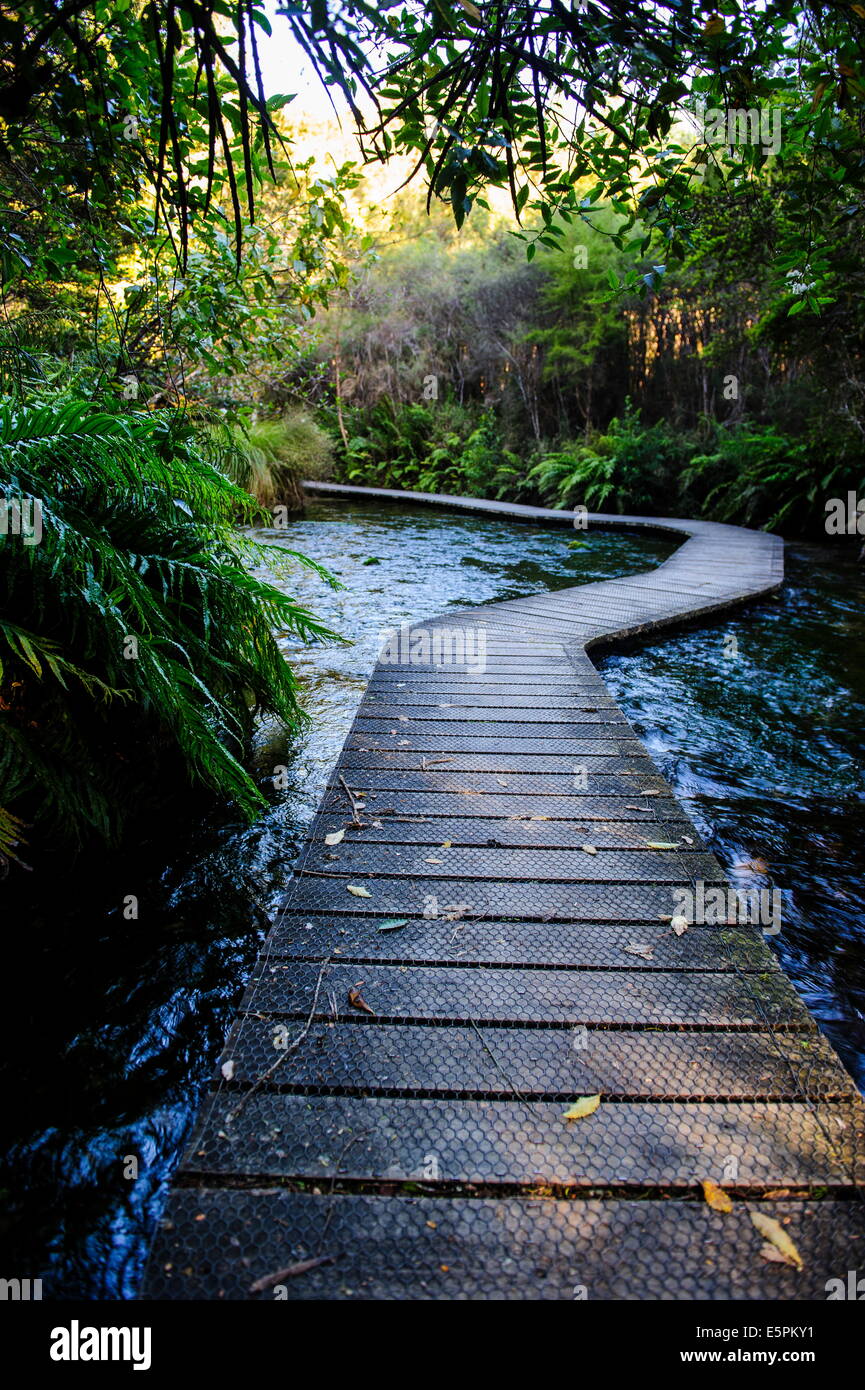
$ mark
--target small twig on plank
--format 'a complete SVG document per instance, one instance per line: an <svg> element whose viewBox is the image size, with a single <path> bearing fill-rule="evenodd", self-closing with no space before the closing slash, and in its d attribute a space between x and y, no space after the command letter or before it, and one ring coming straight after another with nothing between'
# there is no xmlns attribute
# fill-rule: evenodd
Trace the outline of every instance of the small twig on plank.
<svg viewBox="0 0 865 1390"><path fill-rule="evenodd" d="M482 1047L490 1058L514 1096L537 1121L539 1117L532 1102L525 1099L513 1082L492 1049L483 1036L475 1020L470 1015L468 1020L477 1035ZM541 1112L540 1116L545 1128L547 1121L546 1116Z"/></svg>
<svg viewBox="0 0 865 1390"><path fill-rule="evenodd" d="M344 1157L352 1145L368 1137L373 1132L368 1128L349 1138L338 1157L328 1193L328 1205L321 1233L319 1248L321 1249L325 1241L334 1210L334 1191Z"/></svg>
<svg viewBox="0 0 865 1390"><path fill-rule="evenodd" d="M325 1255L298 1262L281 1270L256 1280L250 1287L250 1293L260 1293L282 1282L286 1279L298 1276L308 1272L322 1265L333 1263L333 1256Z"/></svg>
<svg viewBox="0 0 865 1390"><path fill-rule="evenodd" d="M303 868L296 871L295 877L306 876L314 876L331 877L344 879L349 876L345 872L317 870Z"/></svg>
<svg viewBox="0 0 865 1390"><path fill-rule="evenodd" d="M347 784L341 773L338 778L339 782L348 796L352 808L353 818L352 824L357 828L364 828L363 823L359 818L358 807L356 799L353 793Z"/></svg>
<svg viewBox="0 0 865 1390"><path fill-rule="evenodd" d="M243 1094L238 1103L226 1117L226 1125L233 1123L242 1108L261 1086L267 1083L286 1059L302 1042L310 1031L315 1015L325 969L330 964L332 957L328 956L322 963L317 978L313 1000L309 1015L303 1029L282 1053L275 1063L257 1078L250 1089Z"/></svg>

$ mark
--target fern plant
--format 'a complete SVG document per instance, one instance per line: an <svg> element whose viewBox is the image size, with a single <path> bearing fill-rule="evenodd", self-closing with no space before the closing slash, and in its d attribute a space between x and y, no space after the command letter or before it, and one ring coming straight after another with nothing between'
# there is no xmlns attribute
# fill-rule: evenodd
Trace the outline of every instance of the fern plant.
<svg viewBox="0 0 865 1390"><path fill-rule="evenodd" d="M680 495L679 477L695 445L662 422L647 426L642 424L639 413L628 401L621 417L614 417L605 432L592 434L588 440L546 455L530 471L529 478L545 498L562 507L583 504L594 510L641 513L664 511L672 501L680 508L685 505Z"/></svg>
<svg viewBox="0 0 865 1390"><path fill-rule="evenodd" d="M739 521L745 524L761 524L769 530L782 527L799 530L823 524L822 499L834 485L840 488L842 479L850 476L848 461L842 458L829 461L825 472L817 467L808 444L804 439L792 439L772 425L748 424L718 429L712 453L703 452L693 457L682 481L699 497L703 513L723 521Z"/></svg>
<svg viewBox="0 0 865 1390"><path fill-rule="evenodd" d="M78 399L28 403L0 400L0 501L37 500L41 515L41 539L0 532L0 855L20 857L23 837L77 845L94 835L116 839L140 787L177 768L185 785L208 788L252 818L264 800L241 759L256 711L272 713L293 730L302 720L294 678L274 637L275 629L304 641L334 637L306 609L251 571L261 563L306 564L334 584L324 569L292 551L256 545L236 530L236 519L255 515L252 499L203 456L187 423L163 413L111 416Z"/></svg>
<svg viewBox="0 0 865 1390"><path fill-rule="evenodd" d="M528 481L536 486L543 499L557 507L568 507L578 502L595 510L602 510L615 488L614 480L615 464L613 460L600 457L588 447L577 445L572 448L545 454L538 463L533 466L528 475Z"/></svg>

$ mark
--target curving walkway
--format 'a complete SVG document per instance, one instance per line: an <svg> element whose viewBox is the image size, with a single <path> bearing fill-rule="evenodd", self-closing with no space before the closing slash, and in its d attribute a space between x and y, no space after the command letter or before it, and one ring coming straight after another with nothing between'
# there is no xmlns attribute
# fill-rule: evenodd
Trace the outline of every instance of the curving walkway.
<svg viewBox="0 0 865 1390"><path fill-rule="evenodd" d="M826 1281L865 1266L862 1099L768 949L761 928L729 917L672 930L676 888L707 894L727 881L588 659L591 647L710 615L772 592L784 579L781 538L706 522L596 516L588 524L675 530L687 539L666 562L651 572L427 619L404 632L377 665L306 843L282 913L257 965L175 1183L150 1261L145 1298L505 1299L826 1299ZM490 502L310 483L316 491L459 507L556 524L571 524L570 514ZM732 1194L732 1212L713 1211L700 1190L707 1179ZM803 1268L772 1259L779 1227L794 1241ZM594 1112L569 1122L562 1112L588 1095L601 1097Z"/></svg>

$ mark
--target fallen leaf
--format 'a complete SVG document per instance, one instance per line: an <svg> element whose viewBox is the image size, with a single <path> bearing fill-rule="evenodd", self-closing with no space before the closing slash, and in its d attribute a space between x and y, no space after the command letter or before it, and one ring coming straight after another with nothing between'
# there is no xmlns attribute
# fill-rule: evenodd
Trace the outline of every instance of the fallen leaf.
<svg viewBox="0 0 865 1390"><path fill-rule="evenodd" d="M589 845L584 845L581 846L582 851L588 854L594 855L598 852L596 847Z"/></svg>
<svg viewBox="0 0 865 1390"><path fill-rule="evenodd" d="M711 1180L700 1180L705 1200L711 1209L718 1212L728 1213L732 1211L733 1207L732 1201L726 1192Z"/></svg>
<svg viewBox="0 0 865 1390"><path fill-rule="evenodd" d="M338 831L328 834L324 838L324 843L329 846L337 845L341 843L345 834L345 828Z"/></svg>
<svg viewBox="0 0 865 1390"><path fill-rule="evenodd" d="M646 841L645 844L650 848L661 851L668 850L674 850L680 847L680 842L652 841Z"/></svg>
<svg viewBox="0 0 865 1390"><path fill-rule="evenodd" d="M452 847L452 842L449 840L447 840L442 843L442 848L448 848Z"/></svg>
<svg viewBox="0 0 865 1390"><path fill-rule="evenodd" d="M784 1254L770 1244L764 1243L760 1249L759 1253L761 1258L769 1262L779 1263L789 1267L790 1263Z"/></svg>
<svg viewBox="0 0 865 1390"><path fill-rule="evenodd" d="M443 863L441 859L430 857L427 858L423 861L432 864L439 865Z"/></svg>
<svg viewBox="0 0 865 1390"><path fill-rule="evenodd" d="M654 959L652 945L637 943L632 943L622 949L626 953L640 956L645 959L650 960Z"/></svg>
<svg viewBox="0 0 865 1390"><path fill-rule="evenodd" d="M760 1212L750 1212L751 1218L753 1224L762 1236L779 1252L784 1262L799 1269L803 1269L803 1261L794 1243L777 1220Z"/></svg>
<svg viewBox="0 0 865 1390"><path fill-rule="evenodd" d="M351 1006L356 1009L374 1015L374 1011L366 1002L360 994L358 988L354 987L349 989L348 994L348 1001Z"/></svg>
<svg viewBox="0 0 865 1390"><path fill-rule="evenodd" d="M380 932L389 932L398 930L408 925L408 919L385 919L378 925L377 930Z"/></svg>
<svg viewBox="0 0 865 1390"><path fill-rule="evenodd" d="M590 1115L597 1110L601 1102L601 1095L596 1095L580 1097L563 1114L563 1118L567 1121L572 1121L586 1117Z"/></svg>
<svg viewBox="0 0 865 1390"><path fill-rule="evenodd" d="M230 1081L234 1077L235 1063L233 1059L229 1059L221 1065L221 1074L226 1081Z"/></svg>
<svg viewBox="0 0 865 1390"><path fill-rule="evenodd" d="M676 936L680 936L687 931L689 924L687 918L682 915L675 915L670 920L671 927Z"/></svg>
<svg viewBox="0 0 865 1390"><path fill-rule="evenodd" d="M363 886L347 885L347 891L351 894L357 897L371 898L372 894Z"/></svg>
<svg viewBox="0 0 865 1390"><path fill-rule="evenodd" d="M319 1266L333 1262L333 1257L327 1255L312 1258L298 1262L273 1273L262 1277L254 1282L250 1287L250 1293L256 1293L262 1292L286 1279L301 1275Z"/></svg>

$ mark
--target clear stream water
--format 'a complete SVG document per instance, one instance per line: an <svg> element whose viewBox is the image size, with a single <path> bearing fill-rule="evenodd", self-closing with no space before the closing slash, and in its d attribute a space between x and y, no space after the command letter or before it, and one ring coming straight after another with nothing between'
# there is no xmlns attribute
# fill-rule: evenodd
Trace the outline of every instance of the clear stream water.
<svg viewBox="0 0 865 1390"><path fill-rule="evenodd" d="M457 606L491 602L654 567L672 550L667 538L589 531L583 549L568 548L574 532L401 505L315 501L289 532L259 532L324 562L346 587L334 593L308 572L297 570L291 590L352 645L282 646L302 680L311 726L288 748L279 728L261 726L253 759L270 808L253 828L222 818L169 831L156 824L150 839L58 880L52 891L26 903L27 925L4 911L7 978L3 1088L8 1157L1 1176L3 1276L43 1277L46 1298L133 1298L143 1268L147 1237L235 1006L375 661L381 630ZM786 895L784 931L772 942L797 987L851 1070L865 1087L865 923L862 882L865 577L846 550L788 547L788 583L780 597L718 624L604 660L602 668L615 696L725 865L763 858ZM140 898L139 921L124 921L121 902L131 892ZM286 766L288 787L274 791L273 768ZM725 657L730 634L737 638L738 659Z"/></svg>

